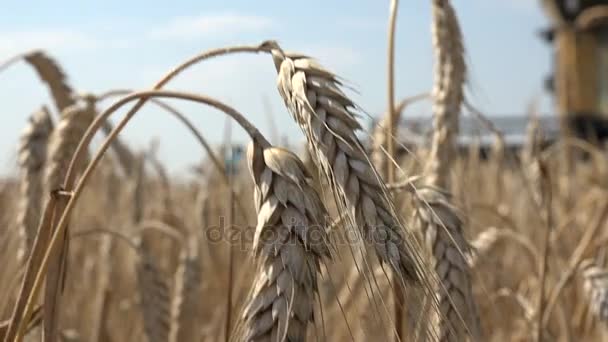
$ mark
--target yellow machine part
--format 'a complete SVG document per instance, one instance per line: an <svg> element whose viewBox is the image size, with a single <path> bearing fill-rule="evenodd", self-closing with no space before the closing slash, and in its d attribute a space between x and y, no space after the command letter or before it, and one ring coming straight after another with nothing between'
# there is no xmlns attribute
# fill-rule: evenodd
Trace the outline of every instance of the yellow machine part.
<svg viewBox="0 0 608 342"><path fill-rule="evenodd" d="M590 31L581 31L571 27L563 27L558 30L555 41L556 47L556 67L555 74L557 103L560 114L565 115L572 113L598 113L600 74L598 68L598 61L599 57L597 37Z"/></svg>
<svg viewBox="0 0 608 342"><path fill-rule="evenodd" d="M555 41L556 61L555 80L557 108L561 115L570 115L574 113L586 113L604 117L608 119L608 5L598 5L584 10L579 14L574 22L560 21L556 31Z"/></svg>

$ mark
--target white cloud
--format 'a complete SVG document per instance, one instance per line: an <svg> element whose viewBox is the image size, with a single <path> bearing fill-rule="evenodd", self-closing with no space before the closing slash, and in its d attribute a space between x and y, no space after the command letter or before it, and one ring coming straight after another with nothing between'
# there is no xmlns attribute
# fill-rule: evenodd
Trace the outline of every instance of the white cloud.
<svg viewBox="0 0 608 342"><path fill-rule="evenodd" d="M233 13L220 13L222 14L192 16L188 17L179 17L175 18L165 25L150 32L150 38L157 39L193 39L212 34L232 34L247 31L261 31L270 28L273 24L272 20L266 17Z"/></svg>
<svg viewBox="0 0 608 342"><path fill-rule="evenodd" d="M6 56L34 49L45 49L55 51L78 50L96 47L96 41L82 32L72 30L52 29L40 30L18 31L10 31L0 32L0 55Z"/></svg>

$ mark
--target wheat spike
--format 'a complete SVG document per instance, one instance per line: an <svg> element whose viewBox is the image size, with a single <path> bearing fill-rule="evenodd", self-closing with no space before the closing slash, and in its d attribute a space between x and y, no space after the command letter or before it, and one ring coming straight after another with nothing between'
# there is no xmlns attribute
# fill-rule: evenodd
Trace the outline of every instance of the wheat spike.
<svg viewBox="0 0 608 342"><path fill-rule="evenodd" d="M139 245L137 266L136 264L137 282L143 319L144 331L148 342L165 342L169 340L170 324L170 297L168 285L149 251L144 239L142 238Z"/></svg>
<svg viewBox="0 0 608 342"><path fill-rule="evenodd" d="M92 101L87 101L86 105L76 104L65 109L59 121L50 138L46 163L45 186L47 193L62 189L65 176L72 156L81 138L94 118L95 109ZM56 339L58 335L57 324L59 316L59 304L65 276L67 257L69 249L68 230L66 229L62 238L62 242L54 251L49 264L49 275L46 282L45 307L45 335L52 340ZM49 238L52 232L41 232L45 234L45 239Z"/></svg>
<svg viewBox="0 0 608 342"><path fill-rule="evenodd" d="M462 36L454 9L447 0L433 0L432 5L433 22L432 27L435 62L434 88L433 92L434 130L430 155L426 165L428 188L417 190L415 216L418 227L424 234L427 246L431 255L431 261L437 277L436 294L438 309L434 322L434 329L437 333L438 341L461 341L469 337L479 341L481 332L477 310L473 297L469 266L467 260L468 244L464 237L463 223L455 207L451 204L448 195L439 189L447 189L452 156L455 150L455 140L458 133L459 115L464 96L463 91L466 74Z"/></svg>
<svg viewBox="0 0 608 342"><path fill-rule="evenodd" d="M56 61L41 51L35 51L25 56L25 60L35 69L41 80L45 82L48 86L57 108L60 113L76 103L71 86L68 84L66 75L62 69Z"/></svg>
<svg viewBox="0 0 608 342"><path fill-rule="evenodd" d="M455 140L458 133L459 117L464 96L464 84L466 80L466 68L462 35L454 9L447 0L433 0L432 12L434 17L432 27L434 52L435 56L433 97L434 131L429 159L427 166L431 184L444 187L447 180L452 158L455 154Z"/></svg>
<svg viewBox="0 0 608 342"><path fill-rule="evenodd" d="M42 107L39 111L35 112L30 118L27 125L21 135L18 151L18 160L21 174L20 187L20 197L19 210L17 216L17 222L22 244L19 250L19 259L23 260L27 259L30 250L34 242L41 213L41 200L43 193L43 179L42 179L46 157L48 140L53 128L53 123L46 107Z"/></svg>
<svg viewBox="0 0 608 342"><path fill-rule="evenodd" d="M171 304L171 324L169 341L175 342L200 340L200 322L198 321L200 314L199 298L200 294L201 274L201 264L197 254L189 251L184 251L180 257L180 261L175 276L175 280L173 300ZM191 249L193 251L198 251L198 246Z"/></svg>
<svg viewBox="0 0 608 342"><path fill-rule="evenodd" d="M584 289L589 301L590 309L600 322L608 323L608 272L606 269L599 267L592 259L587 259L582 262L581 266L582 274L584 281Z"/></svg>
<svg viewBox="0 0 608 342"><path fill-rule="evenodd" d="M419 278L410 239L406 240L403 229L394 213L394 205L391 198L386 194L385 185L371 163L356 133L361 128L352 111L356 106L339 88L341 84L335 75L326 70L312 59L305 56L294 54L285 54L277 47L272 52L278 74L278 90L290 112L306 136L309 148L315 162L327 181L340 207L348 213L350 222L358 228L361 235L372 245L381 261L389 265L403 281L415 281Z"/></svg>
<svg viewBox="0 0 608 342"><path fill-rule="evenodd" d="M478 339L479 325L476 306L473 299L469 266L465 256L469 252L468 244L463 235L463 223L456 210L450 203L448 197L442 192L432 189L419 189L415 214L417 225L424 233L427 245L432 255L431 261L437 277L436 296L439 307L439 314L437 318L437 325L438 341L460 341L471 334Z"/></svg>
<svg viewBox="0 0 608 342"><path fill-rule="evenodd" d="M254 193L255 205L258 217L253 246L255 255L259 263L259 270L254 281L253 291L243 314L244 328L243 336L245 341L305 341L308 323L313 321L315 295L317 291L317 275L320 271L320 261L330 256L326 231L326 221L327 213L318 196L311 186L312 179L297 156L287 150L260 143L254 140L248 147L247 155L250 169L254 183Z"/></svg>
<svg viewBox="0 0 608 342"><path fill-rule="evenodd" d="M46 176L46 188L50 191L61 188L72 156L80 140L95 117L95 109L93 103L89 101L84 105L80 104L76 104L69 107L62 113L62 116L51 136L48 155L48 164Z"/></svg>

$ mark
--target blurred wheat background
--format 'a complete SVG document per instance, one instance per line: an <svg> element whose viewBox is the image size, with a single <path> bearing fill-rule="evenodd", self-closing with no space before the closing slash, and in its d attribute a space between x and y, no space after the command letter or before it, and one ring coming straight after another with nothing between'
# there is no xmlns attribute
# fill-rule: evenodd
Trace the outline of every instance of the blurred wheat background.
<svg viewBox="0 0 608 342"><path fill-rule="evenodd" d="M52 56L54 51L26 51L2 62L0 72L19 62L33 68L54 103L29 103L33 109L19 134L15 171L0 178L0 340L11 341L456 341L603 341L608 339L607 199L608 160L602 143L557 134L543 121L536 102L522 108L527 123L515 148L501 124L477 109L469 94L471 66L457 11L448 0L431 0L429 24L433 55L432 87L421 94L395 95L395 45L402 38L393 31L401 11L408 11L408 3L390 2L388 39L387 82L376 85L386 90L386 111L374 117L370 128L362 122L369 119L356 102L350 84L334 71L298 47L271 40L243 46L207 50L175 68L147 88L86 92L73 87L68 67ZM170 80L193 64L235 53L263 55L282 107L265 109L293 119L300 135L280 144L274 132L269 140L257 126L246 108L235 108L196 89L173 90ZM151 138L147 147L133 146L117 134L145 102L182 123L183 138L196 141L204 158L180 175L157 152L165 141ZM218 111L197 113L209 117L227 117L225 127L195 127L189 114L175 106L176 99L213 107ZM403 126L412 104L426 102L434 119L424 127ZM231 125L243 128L250 141L246 145L234 140ZM223 131L221 144L208 142L204 132L209 129ZM132 109L122 118L105 119L122 105ZM98 67L112 69L100 58ZM0 83L12 82L0 73Z"/></svg>

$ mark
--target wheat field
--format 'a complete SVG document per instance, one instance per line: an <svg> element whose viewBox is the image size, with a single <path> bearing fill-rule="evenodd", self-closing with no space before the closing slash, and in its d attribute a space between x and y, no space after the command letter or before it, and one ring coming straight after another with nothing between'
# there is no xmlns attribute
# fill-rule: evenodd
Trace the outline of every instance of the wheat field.
<svg viewBox="0 0 608 342"><path fill-rule="evenodd" d="M287 52L274 40L243 46L219 47L184 60L146 90L110 90L104 94L76 93L61 62L52 58L53 51L25 52L0 64L0 73L18 61L33 67L55 103L34 105L18 142L17 172L0 180L0 341L311 341L603 341L608 339L608 192L608 159L601 146L566 136L546 145L535 113L530 111L525 143L517 152L505 145L504 134L468 101L466 49L457 14L449 0L432 0L433 90L401 99L394 92L394 34L398 4L393 0L389 17L387 107L372 130L363 130L358 106L341 78L305 52ZM204 94L171 90L170 81L194 64L236 53L263 54L276 70L276 88L285 105L281 110L301 128L301 150L272 145L247 115L246 108L237 109ZM137 150L121 139L120 131L147 101L183 122L205 151L205 159L186 177L173 177L156 153L157 146ZM176 99L213 107L245 129L250 139L245 156L235 164L225 163L232 147L211 145L193 123L167 101ZM423 144L411 145L397 139L402 116L413 101L430 101L433 115L432 130ZM482 154L479 138L460 149L457 144L461 114L465 109L474 110L478 121L496 137L493 146ZM120 108L130 108L124 119L107 119ZM109 107L100 105L108 97L116 100ZM99 146L90 143L95 136L104 140Z"/></svg>

